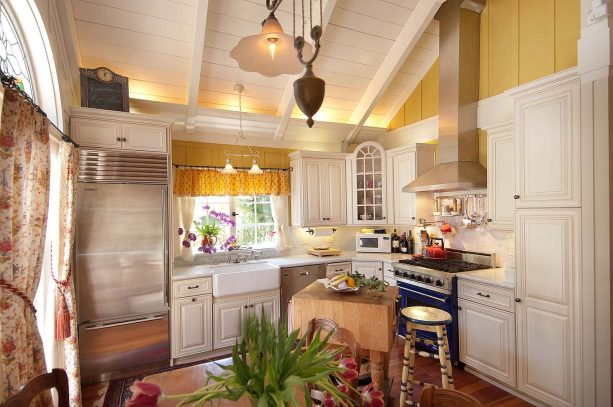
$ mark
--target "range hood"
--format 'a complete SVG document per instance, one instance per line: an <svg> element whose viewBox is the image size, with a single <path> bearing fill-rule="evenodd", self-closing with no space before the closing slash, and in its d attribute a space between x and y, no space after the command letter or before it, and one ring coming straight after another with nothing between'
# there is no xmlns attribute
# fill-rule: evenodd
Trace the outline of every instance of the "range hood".
<svg viewBox="0 0 613 407"><path fill-rule="evenodd" d="M477 129L477 109L479 82L480 13L485 5L485 0L447 0L440 8L436 17L439 21L439 60L440 64L439 119L439 138L438 165L420 176L403 188L403 192L446 191L481 189L487 186L487 171L479 162L479 139Z"/></svg>

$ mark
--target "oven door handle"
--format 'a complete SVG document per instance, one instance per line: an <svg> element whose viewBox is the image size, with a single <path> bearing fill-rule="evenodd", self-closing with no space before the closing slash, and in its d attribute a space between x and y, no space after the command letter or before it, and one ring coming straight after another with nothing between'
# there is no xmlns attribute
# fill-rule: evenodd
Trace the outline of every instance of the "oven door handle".
<svg viewBox="0 0 613 407"><path fill-rule="evenodd" d="M400 290L401 290L413 293L419 295L427 297L432 299L437 300L443 303L446 303L446 299L439 298L428 294L423 293L408 289L408 288L401 287Z"/></svg>

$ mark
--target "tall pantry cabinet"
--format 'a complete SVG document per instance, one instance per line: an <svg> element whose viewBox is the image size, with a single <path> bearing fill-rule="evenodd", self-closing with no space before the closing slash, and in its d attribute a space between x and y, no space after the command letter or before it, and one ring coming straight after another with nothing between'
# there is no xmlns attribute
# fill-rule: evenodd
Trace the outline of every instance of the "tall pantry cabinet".
<svg viewBox="0 0 613 407"><path fill-rule="evenodd" d="M579 96L579 78L571 74L553 81L540 81L513 92L515 117L516 192L515 196L516 266L517 381L518 389L547 404L559 406L581 405L582 394L580 373L582 348L581 337L581 304L580 248L581 222Z"/></svg>

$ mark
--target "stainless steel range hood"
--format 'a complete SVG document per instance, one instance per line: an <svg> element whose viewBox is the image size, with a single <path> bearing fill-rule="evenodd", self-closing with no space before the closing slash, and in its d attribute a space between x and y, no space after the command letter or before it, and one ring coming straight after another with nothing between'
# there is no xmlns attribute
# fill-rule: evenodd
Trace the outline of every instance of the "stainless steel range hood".
<svg viewBox="0 0 613 407"><path fill-rule="evenodd" d="M439 140L438 165L425 173L403 188L403 192L446 191L481 189L487 186L487 171L479 162L479 139L477 131L477 109L479 82L480 13L485 5L485 0L447 0L440 8L436 17L439 21L440 44L439 49L440 74L439 109Z"/></svg>

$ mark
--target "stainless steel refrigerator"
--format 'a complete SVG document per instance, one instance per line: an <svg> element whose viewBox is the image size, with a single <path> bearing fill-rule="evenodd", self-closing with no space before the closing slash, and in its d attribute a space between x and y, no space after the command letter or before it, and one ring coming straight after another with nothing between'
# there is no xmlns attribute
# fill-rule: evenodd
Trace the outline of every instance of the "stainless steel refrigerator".
<svg viewBox="0 0 613 407"><path fill-rule="evenodd" d="M169 264L167 222L168 171L161 171L167 164L167 155L126 154L91 150L81 152L79 182L77 188L77 205L75 259L75 276L77 292L81 373L84 384L126 376L170 365L168 292L167 288Z"/></svg>

